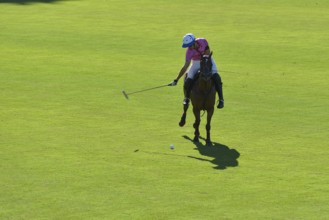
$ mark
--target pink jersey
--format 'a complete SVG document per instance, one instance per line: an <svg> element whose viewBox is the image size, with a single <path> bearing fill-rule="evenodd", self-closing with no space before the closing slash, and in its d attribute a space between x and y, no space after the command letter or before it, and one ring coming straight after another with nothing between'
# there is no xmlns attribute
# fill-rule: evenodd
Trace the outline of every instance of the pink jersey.
<svg viewBox="0 0 329 220"><path fill-rule="evenodd" d="M198 45L199 46L195 49L187 48L186 53L186 62L190 62L192 60L200 60L201 58L201 54L204 54L205 50L209 49L209 46L207 40L203 38L197 38L196 41Z"/></svg>

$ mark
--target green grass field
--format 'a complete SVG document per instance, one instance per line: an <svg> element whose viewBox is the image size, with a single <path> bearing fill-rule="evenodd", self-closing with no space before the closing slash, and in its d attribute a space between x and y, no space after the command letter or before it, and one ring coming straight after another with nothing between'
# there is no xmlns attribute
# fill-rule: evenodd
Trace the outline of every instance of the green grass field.
<svg viewBox="0 0 329 220"><path fill-rule="evenodd" d="M328 135L329 127L329 40L329 0L291 0L263 1L255 0L161 1L143 0L139 1L117 0L102 1L90 0L35 1L31 0L17 1L0 0L0 219L204 219L329 219ZM181 48L182 35L189 32L208 39L224 83L225 109L215 111L212 123L212 148L193 144L193 115L190 109L185 127L181 129L178 124L182 110L182 80L178 85L131 95L129 101L124 98L121 91L132 92L169 83L174 79L184 62L185 50ZM205 137L205 116L201 124L201 135ZM174 150L169 149L170 144L176 145Z"/></svg>

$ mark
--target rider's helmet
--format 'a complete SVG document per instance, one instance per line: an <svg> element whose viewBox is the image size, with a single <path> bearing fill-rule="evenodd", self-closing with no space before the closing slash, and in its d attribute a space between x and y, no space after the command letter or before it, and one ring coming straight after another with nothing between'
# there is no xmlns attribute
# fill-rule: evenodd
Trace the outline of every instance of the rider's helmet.
<svg viewBox="0 0 329 220"><path fill-rule="evenodd" d="M194 35L191 33L186 34L183 38L183 43L182 47L185 48L192 46L195 42L195 38L196 39Z"/></svg>

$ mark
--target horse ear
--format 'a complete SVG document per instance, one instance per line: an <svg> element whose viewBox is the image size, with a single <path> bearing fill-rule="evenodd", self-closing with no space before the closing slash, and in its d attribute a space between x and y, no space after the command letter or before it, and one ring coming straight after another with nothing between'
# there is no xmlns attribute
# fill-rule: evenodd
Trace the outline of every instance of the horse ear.
<svg viewBox="0 0 329 220"><path fill-rule="evenodd" d="M211 57L213 53L211 50L209 57Z"/></svg>

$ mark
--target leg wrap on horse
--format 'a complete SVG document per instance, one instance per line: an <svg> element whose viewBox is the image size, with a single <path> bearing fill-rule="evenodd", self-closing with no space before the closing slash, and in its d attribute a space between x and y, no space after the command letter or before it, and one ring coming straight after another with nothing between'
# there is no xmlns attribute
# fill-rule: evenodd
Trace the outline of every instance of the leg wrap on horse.
<svg viewBox="0 0 329 220"><path fill-rule="evenodd" d="M220 100L224 100L223 96L222 83L221 77L220 77L218 73L214 74L213 73L212 79L215 85L216 90L218 94Z"/></svg>
<svg viewBox="0 0 329 220"><path fill-rule="evenodd" d="M187 78L184 83L184 93L185 97L189 99L190 97L190 95L192 88L194 80L190 78Z"/></svg>

